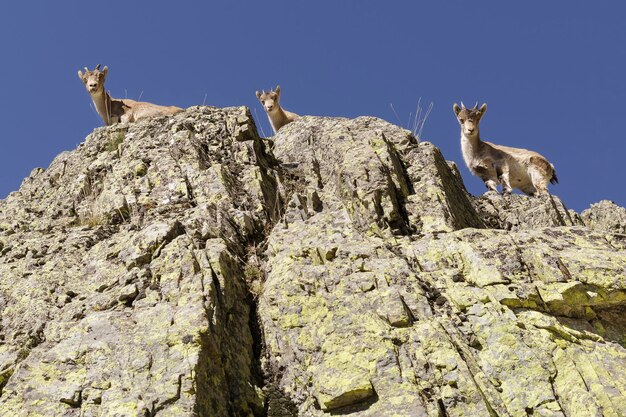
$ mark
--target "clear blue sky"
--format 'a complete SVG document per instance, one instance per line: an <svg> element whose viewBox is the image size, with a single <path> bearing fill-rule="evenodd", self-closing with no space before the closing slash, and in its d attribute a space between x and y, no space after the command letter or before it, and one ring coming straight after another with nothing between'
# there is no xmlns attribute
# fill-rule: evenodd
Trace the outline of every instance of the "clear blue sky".
<svg viewBox="0 0 626 417"><path fill-rule="evenodd" d="M212 2L190 1L4 1L0 7L0 132L3 141L0 156L0 199L15 189L34 167L46 167L59 152L74 149L92 129L103 123L90 106L90 98L76 74L78 69L100 63L110 68L106 87L114 97L125 97L184 107L205 103L221 107L247 104L258 116L257 121L268 135L271 131L254 91L281 84L283 107L299 114L354 117L368 114L399 123L389 105L394 106L404 126L419 100L435 103L422 135L441 149L445 157L458 163L469 191L477 195L485 191L482 182L468 172L461 158L458 126L451 109L454 102L488 102L489 109L481 124L481 137L492 142L536 150L555 164L561 183L550 190L578 212L600 199L610 199L626 207L625 163L626 57L626 2L539 1L511 2L499 0L461 1L230 1Z"/></svg>

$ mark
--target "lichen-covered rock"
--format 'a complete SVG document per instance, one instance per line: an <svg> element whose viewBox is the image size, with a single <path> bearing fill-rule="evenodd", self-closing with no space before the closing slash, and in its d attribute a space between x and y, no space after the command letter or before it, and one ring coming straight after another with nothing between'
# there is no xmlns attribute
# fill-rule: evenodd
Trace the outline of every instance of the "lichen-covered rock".
<svg viewBox="0 0 626 417"><path fill-rule="evenodd" d="M469 227L478 228L484 228L485 224L476 211L472 206L471 201L462 181L456 165L445 161L440 151L433 144L426 142L422 142L407 157L403 163L406 167L407 173L411 181L413 193L406 198L407 202L406 207L409 218L415 219L415 223L419 225L417 232L422 234L442 232L447 232Z"/></svg>
<svg viewBox="0 0 626 417"><path fill-rule="evenodd" d="M471 199L466 192L457 170L430 143L416 143L405 131L371 118L354 119L304 118L286 126L276 135L274 152L279 160L290 163L291 193L283 221L275 226L269 237L265 268L268 275L258 305L267 345L264 368L304 417L336 414L360 416L542 416L625 415L626 381L623 376L626 351L626 250L617 234L611 237L586 229L579 215L567 209L557 197L535 198L517 195L503 196L492 193Z"/></svg>
<svg viewBox="0 0 626 417"><path fill-rule="evenodd" d="M533 197L517 194L502 195L494 192L488 192L481 196L473 198L473 202L480 217L489 228L509 230L522 230L530 228L583 225L583 221L578 214L571 210L568 210L560 199L554 195Z"/></svg>
<svg viewBox="0 0 626 417"><path fill-rule="evenodd" d="M294 128L288 124L275 139L274 153L280 162L293 167L288 175L301 179L301 184L295 184L285 190L289 194L297 190L306 197L311 192L323 189L324 193L334 195L337 202L362 232L372 232L389 227L402 233L407 233L414 227L409 220L403 204L405 198L412 193L406 171L402 164L401 154L417 146L417 142L408 131L371 117L363 117L352 120L333 118L303 117ZM325 209L321 200L318 204L311 203L314 212Z"/></svg>
<svg viewBox="0 0 626 417"><path fill-rule="evenodd" d="M590 228L601 231L605 231L616 234L626 234L626 208L620 207L611 201L605 200L591 205L591 207L585 210L580 214L585 224Z"/></svg>
<svg viewBox="0 0 626 417"><path fill-rule="evenodd" d="M74 151L60 154L47 169L34 169L19 189L0 204L0 416L331 416L621 416L626 415L626 243L624 209L603 201L578 216L554 196L540 198L490 193L474 198L467 193L455 164L446 161L434 145L416 140L408 131L370 116L355 119L303 117L281 128L268 151L246 109L196 107L171 117L97 129Z"/></svg>
<svg viewBox="0 0 626 417"><path fill-rule="evenodd" d="M264 227L276 212L276 185L251 117L245 108L216 109L195 107L173 117L96 129L76 151L60 154L47 170L35 169L16 192L0 203L1 244L0 273L1 343L0 348L0 416L222 416L263 414L262 384L254 353L253 331L256 325L244 277L245 261L249 245L262 238Z"/></svg>

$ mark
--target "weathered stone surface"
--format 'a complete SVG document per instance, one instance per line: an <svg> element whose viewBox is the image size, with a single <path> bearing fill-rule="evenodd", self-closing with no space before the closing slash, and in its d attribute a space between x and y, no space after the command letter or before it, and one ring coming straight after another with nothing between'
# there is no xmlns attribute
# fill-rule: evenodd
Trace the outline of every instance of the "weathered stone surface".
<svg viewBox="0 0 626 417"><path fill-rule="evenodd" d="M255 360L249 295L243 275L248 246L260 238L275 205L276 185L265 161L263 147L246 108L194 108L173 117L96 129L75 151L60 154L47 170L35 169L16 192L0 203L0 239L3 248L0 263L1 336L0 355L0 416L221 416L263 414L260 377Z"/></svg>
<svg viewBox="0 0 626 417"><path fill-rule="evenodd" d="M448 163L437 148L428 142L422 142L412 153L408 155L404 163L412 185L413 193L407 197L406 209L409 214L409 218L416 218L415 223L419 225L417 232L425 234L429 233L446 232L468 227L484 228L485 224L473 207L455 164Z"/></svg>
<svg viewBox="0 0 626 417"><path fill-rule="evenodd" d="M583 221L578 214L571 210L568 210L560 199L553 195L545 197L533 197L517 194L502 195L494 192L488 192L481 196L473 198L473 202L480 217L489 228L509 230L522 230L530 228L583 225Z"/></svg>
<svg viewBox="0 0 626 417"><path fill-rule="evenodd" d="M626 416L626 242L624 209L603 201L578 216L554 196L543 198L490 193L472 198L465 189L458 170L431 143L419 142L406 130L369 116L355 119L304 117L281 128L268 151L245 108L221 109L198 107L168 118L97 129L74 151L60 154L47 170L35 169L16 192L0 203L0 415L21 416L360 416Z"/></svg>
<svg viewBox="0 0 626 417"><path fill-rule="evenodd" d="M467 195L455 166L445 162L438 150L428 143L415 143L405 132L370 118L346 119L304 118L283 128L275 137L274 153L279 160L291 163L290 178L293 187L283 220L269 235L266 266L267 278L258 304L267 346L264 367L295 403L301 416L321 416L331 412L359 416L526 416L623 415L626 401L623 373L626 298L626 251L618 236L587 230L580 216L566 208L557 197L541 198L489 194L473 198Z"/></svg>
<svg viewBox="0 0 626 417"><path fill-rule="evenodd" d="M605 231L616 234L626 234L626 208L620 207L608 200L604 200L591 205L591 207L585 210L580 214L585 224L590 228L602 231Z"/></svg>

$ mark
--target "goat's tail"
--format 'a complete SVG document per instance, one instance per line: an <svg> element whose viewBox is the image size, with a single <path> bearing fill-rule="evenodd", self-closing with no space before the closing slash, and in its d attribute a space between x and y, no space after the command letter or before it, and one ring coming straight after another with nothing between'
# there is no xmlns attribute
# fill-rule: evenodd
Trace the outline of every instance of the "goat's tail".
<svg viewBox="0 0 626 417"><path fill-rule="evenodd" d="M550 183L555 184L559 183L558 182L558 179L556 173L556 172L553 165L551 165L552 167L552 177L550 179Z"/></svg>

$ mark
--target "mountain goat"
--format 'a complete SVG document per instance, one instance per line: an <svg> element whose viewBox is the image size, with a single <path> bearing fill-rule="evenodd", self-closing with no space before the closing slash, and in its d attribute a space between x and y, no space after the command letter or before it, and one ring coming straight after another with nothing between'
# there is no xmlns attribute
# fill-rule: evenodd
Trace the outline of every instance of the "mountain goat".
<svg viewBox="0 0 626 417"><path fill-rule="evenodd" d="M110 125L120 122L134 122L138 120L150 117L176 114L184 109L173 106L162 106L146 102L141 102L128 99L114 99L105 91L104 85L108 69L106 65L101 71L99 63L92 72L85 67L85 73L79 70L78 75L81 80L84 84L92 99L98 113L101 117L106 125Z"/></svg>
<svg viewBox="0 0 626 417"><path fill-rule="evenodd" d="M471 172L482 179L488 189L497 192L496 184L502 184L502 193L510 193L514 187L529 195L548 195L547 183L558 183L554 167L546 158L539 154L529 150L504 146L482 141L479 136L479 123L487 108L486 102L479 109L477 103L473 108L469 109L462 104L460 108L456 103L452 106L461 128L461 144L464 161Z"/></svg>
<svg viewBox="0 0 626 417"><path fill-rule="evenodd" d="M280 86L277 86L275 90L270 90L268 93L256 91L256 96L262 104L267 114L274 133L277 133L278 130L285 125L294 121L299 117L297 114L284 110L280 105L279 101L280 97Z"/></svg>

